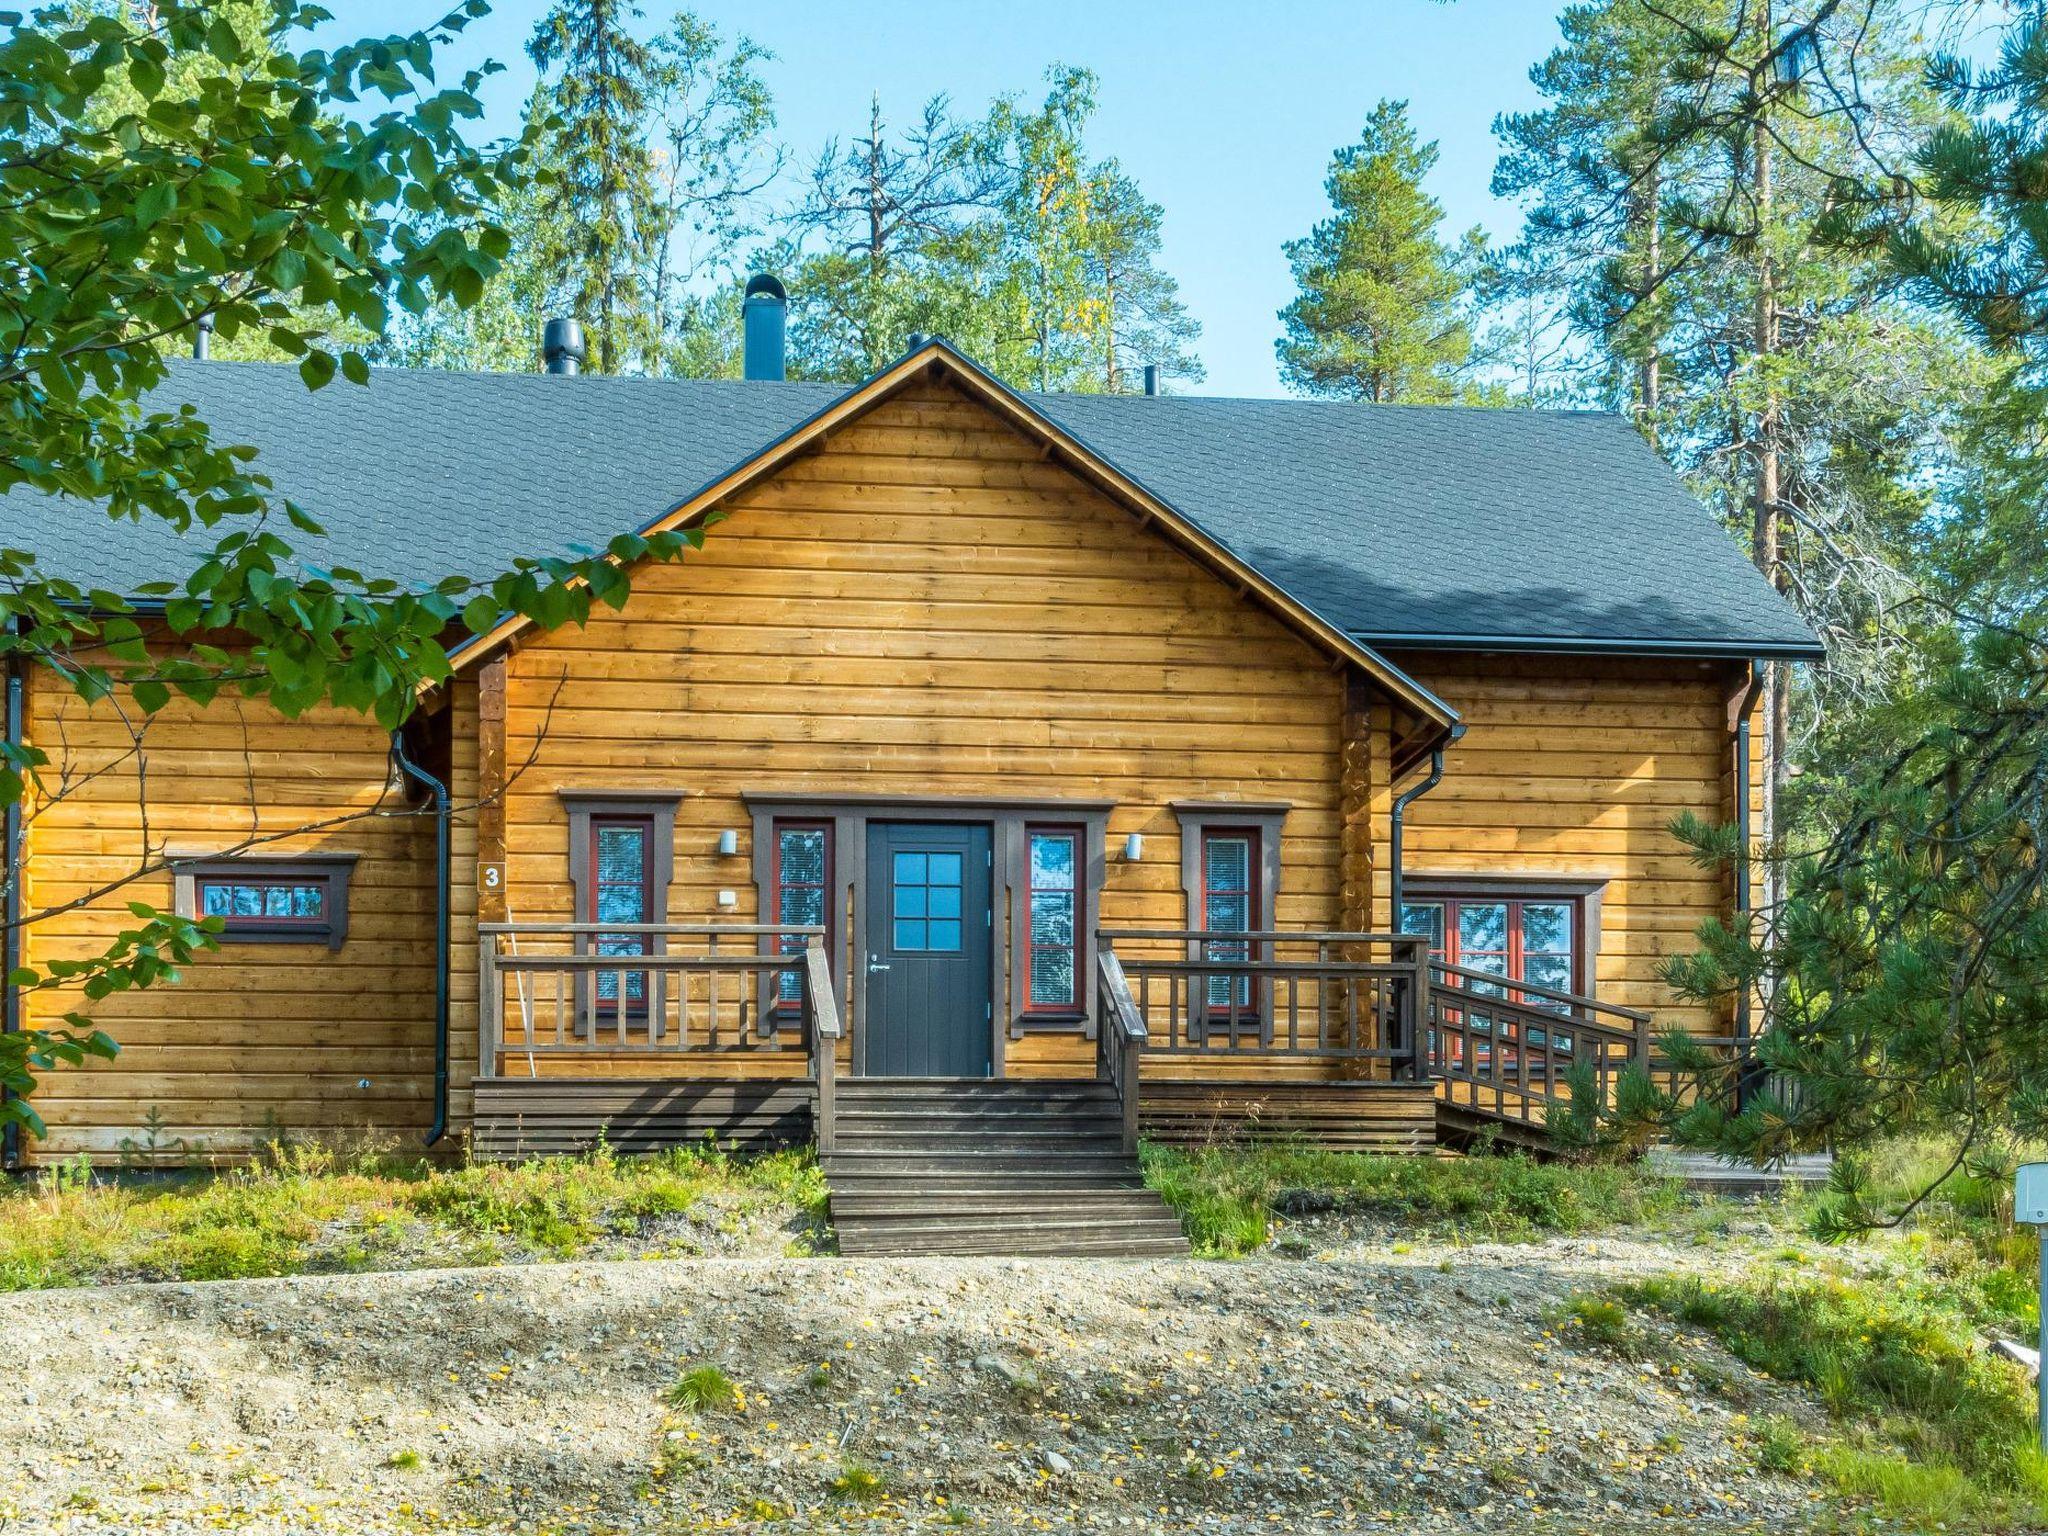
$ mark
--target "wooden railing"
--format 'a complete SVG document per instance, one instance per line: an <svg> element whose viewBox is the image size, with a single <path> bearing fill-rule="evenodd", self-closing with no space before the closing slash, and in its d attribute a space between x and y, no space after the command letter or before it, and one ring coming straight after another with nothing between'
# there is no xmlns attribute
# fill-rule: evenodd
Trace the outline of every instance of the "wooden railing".
<svg viewBox="0 0 2048 1536"><path fill-rule="evenodd" d="M1136 1154L1139 1124L1140 1062L1149 1035L1118 957L1105 945L1098 950L1098 996L1101 1020L1097 1033L1098 1077L1115 1086L1121 1108L1122 1145L1126 1154Z"/></svg>
<svg viewBox="0 0 2048 1536"><path fill-rule="evenodd" d="M1633 1065L1650 1066L1650 1015L1573 994L1439 961L1432 961L1426 1060L1445 1103L1510 1124L1541 1128L1552 1109L1571 1102L1573 1068L1583 1069L1579 1082L1590 1085L1599 1105L1611 1108L1621 1075Z"/></svg>
<svg viewBox="0 0 2048 1536"><path fill-rule="evenodd" d="M1107 930L1100 934L1100 953L1118 962L1147 1038L1143 1051L1148 1060L1259 1056L1357 1064L1399 1078L1413 1078L1421 1071L1421 1024L1429 986L1427 940L1413 935L1279 930L1226 934L1186 930Z"/></svg>
<svg viewBox="0 0 2048 1536"><path fill-rule="evenodd" d="M538 1075L542 1058L599 1056L673 1059L748 1054L808 1055L822 1020L830 1023L836 1038L838 1013L819 928L746 925L568 924L479 924L480 1072L490 1077L523 1061L528 1075ZM645 952L626 954L596 952L632 943Z"/></svg>

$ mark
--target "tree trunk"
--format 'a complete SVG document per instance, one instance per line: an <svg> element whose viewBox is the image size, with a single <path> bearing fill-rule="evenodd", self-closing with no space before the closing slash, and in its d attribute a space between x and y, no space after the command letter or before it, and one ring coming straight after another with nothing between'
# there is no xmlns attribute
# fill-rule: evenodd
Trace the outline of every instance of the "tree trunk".
<svg viewBox="0 0 2048 1536"><path fill-rule="evenodd" d="M1661 281L1661 166L1652 165L1639 194L1642 244L1644 256L1641 287L1638 297L1638 307L1654 304ZM1661 404L1660 356L1662 335L1653 323L1644 327L1638 382L1638 408L1653 443L1657 440L1655 420Z"/></svg>
<svg viewBox="0 0 2048 1536"><path fill-rule="evenodd" d="M1774 205L1772 142L1762 113L1752 131L1752 192L1757 230L1753 364L1765 372L1767 387L1754 428L1753 554L1756 565L1779 592L1787 590L1781 550L1782 518L1780 507L1780 401L1767 380L1779 343L1777 279L1771 242ZM1776 923L1784 892L1783 869L1775 853L1783 835L1782 819L1789 730L1789 679L1786 663L1773 661L1767 668L1766 757L1761 835L1765 846L1763 901L1767 930ZM1756 20L1761 47L1768 50L1772 34L1770 0L1757 0ZM1771 979L1765 978L1765 997L1770 997Z"/></svg>

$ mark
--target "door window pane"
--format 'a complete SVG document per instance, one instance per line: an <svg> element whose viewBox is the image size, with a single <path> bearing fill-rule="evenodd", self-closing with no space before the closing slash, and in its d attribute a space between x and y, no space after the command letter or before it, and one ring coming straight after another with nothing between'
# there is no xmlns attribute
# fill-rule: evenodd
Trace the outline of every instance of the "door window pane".
<svg viewBox="0 0 2048 1536"><path fill-rule="evenodd" d="M963 942L962 910L963 860L961 854L945 852L918 853L898 852L893 857L893 882L891 894L892 945L899 951L960 952Z"/></svg>
<svg viewBox="0 0 2048 1536"><path fill-rule="evenodd" d="M1076 831L1030 831L1028 835L1028 919L1027 1008L1073 1009L1079 1006L1077 953L1078 899L1077 878L1079 835Z"/></svg>

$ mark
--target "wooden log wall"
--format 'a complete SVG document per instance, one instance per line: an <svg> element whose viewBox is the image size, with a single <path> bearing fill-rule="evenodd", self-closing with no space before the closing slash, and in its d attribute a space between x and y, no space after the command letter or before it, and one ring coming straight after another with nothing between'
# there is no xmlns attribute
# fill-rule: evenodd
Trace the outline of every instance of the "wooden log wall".
<svg viewBox="0 0 2048 1536"><path fill-rule="evenodd" d="M1730 905L1727 877L1696 866L1668 826L1682 810L1721 823L1732 817L1731 742L1727 718L1731 668L1724 662L1394 652L1392 659L1460 710L1469 727L1463 740L1447 752L1444 782L1408 808L1405 878L1411 884L1428 875L1504 874L1604 881L1594 992L1601 1001L1655 1011L1660 1029L1678 1025L1699 1033L1722 1033L1726 1011L1676 1000L1658 977L1664 959L1691 950L1699 923Z"/></svg>
<svg viewBox="0 0 2048 1536"><path fill-rule="evenodd" d="M516 645L506 671L506 760L537 760L509 793L506 815L508 913L514 921L563 920L572 910L561 789L684 790L676 828L672 921L754 920L750 820L742 792L1110 798L1108 888L1094 921L1112 926L1184 926L1186 921L1175 799L1288 801L1277 925L1325 927L1338 919L1346 676L1333 660L967 397L942 386L917 386L834 434L827 445L738 497L698 554L638 571L627 607ZM1095 1045L1076 1034L1028 1034L1003 1046L1011 1074L1091 1074ZM1359 764L1352 818L1372 822L1370 764ZM1118 853L1129 832L1144 834L1144 859L1129 865ZM715 854L720 830L739 832L738 857Z"/></svg>
<svg viewBox="0 0 2048 1536"><path fill-rule="evenodd" d="M143 717L125 697L89 706L44 674L33 678L25 712L26 736L52 758L43 789L28 803L25 909L30 915L23 957L30 966L97 955L134 922L129 901L173 907L173 882L162 855L210 855L262 837L264 854L356 853L346 943L229 944L195 959L179 982L87 1004L71 989L25 996L24 1023L55 1027L67 1009L81 1006L123 1046L117 1060L47 1073L36 1100L50 1134L25 1146L28 1161L45 1164L81 1153L113 1163L153 1109L194 1160L235 1160L267 1132L416 1140L430 1122L432 1077L434 829L431 816L412 814L389 767L389 737L370 719L330 709L287 721L265 705L225 695L206 709L178 700L148 723L138 750L129 726Z"/></svg>

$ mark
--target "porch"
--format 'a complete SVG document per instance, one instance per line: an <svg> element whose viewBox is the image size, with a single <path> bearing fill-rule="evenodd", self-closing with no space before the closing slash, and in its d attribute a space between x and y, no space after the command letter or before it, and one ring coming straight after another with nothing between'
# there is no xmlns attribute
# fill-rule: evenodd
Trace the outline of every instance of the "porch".
<svg viewBox="0 0 2048 1536"><path fill-rule="evenodd" d="M1073 1029L1086 1051L1079 1071L1003 1071L1001 1055L981 1078L928 1073L920 1084L1005 1080L1054 1095L1087 1086L1092 1101L1114 1107L1116 1149L1131 1157L1141 1137L1172 1142L1296 1139L1340 1149L1425 1153L1483 1132L1540 1149L1548 1116L1571 1099L1573 1075L1610 1104L1624 1070L1651 1057L1648 1014L1442 961L1421 936L1331 931L1202 932L1179 929L1100 929L1094 936L1093 1008ZM813 1141L830 1158L841 1140L840 1084L863 1084L863 1103L899 1076L863 1071L856 1038L868 1003L865 971L828 952L824 929L789 924L481 924L475 1134L480 1156L506 1158L579 1150L599 1140L626 1152L706 1139L746 1149Z"/></svg>

